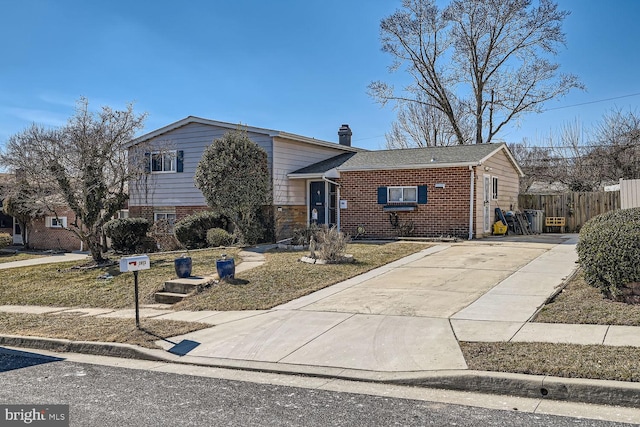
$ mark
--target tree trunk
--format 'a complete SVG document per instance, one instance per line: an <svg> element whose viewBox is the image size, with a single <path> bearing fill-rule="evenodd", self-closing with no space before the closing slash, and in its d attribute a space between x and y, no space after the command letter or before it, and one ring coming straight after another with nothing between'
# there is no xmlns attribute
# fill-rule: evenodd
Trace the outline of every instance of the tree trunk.
<svg viewBox="0 0 640 427"><path fill-rule="evenodd" d="M105 261L105 259L103 256L101 239L100 238L100 234L96 235L98 236L92 235L94 236L87 236L86 241L84 242L87 246L94 261L98 263Z"/></svg>

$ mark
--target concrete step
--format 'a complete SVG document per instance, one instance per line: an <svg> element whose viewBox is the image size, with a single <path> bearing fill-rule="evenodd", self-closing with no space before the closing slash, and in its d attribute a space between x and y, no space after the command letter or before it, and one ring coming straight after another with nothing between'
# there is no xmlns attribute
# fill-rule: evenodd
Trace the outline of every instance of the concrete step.
<svg viewBox="0 0 640 427"><path fill-rule="evenodd" d="M194 276L194 277L174 279L165 282L164 287L164 291L172 293L187 294L196 291L201 290L207 285L211 283L217 276L212 276L202 277Z"/></svg>
<svg viewBox="0 0 640 427"><path fill-rule="evenodd" d="M191 294L187 294L168 292L156 292L154 296L157 303L166 304L174 304L181 301L187 297Z"/></svg>

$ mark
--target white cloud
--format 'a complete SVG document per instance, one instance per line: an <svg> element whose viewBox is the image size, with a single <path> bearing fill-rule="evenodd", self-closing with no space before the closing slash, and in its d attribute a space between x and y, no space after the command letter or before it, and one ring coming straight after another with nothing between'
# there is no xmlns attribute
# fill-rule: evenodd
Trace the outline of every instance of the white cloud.
<svg viewBox="0 0 640 427"><path fill-rule="evenodd" d="M57 93L52 91L48 91L40 94L39 99L48 104L57 105L66 107L70 107L74 108L76 104L77 97L70 96L66 94Z"/></svg>
<svg viewBox="0 0 640 427"><path fill-rule="evenodd" d="M68 115L47 110L25 108L13 107L0 107L0 111L4 114L11 116L29 124L35 123L47 126L61 126L67 123Z"/></svg>

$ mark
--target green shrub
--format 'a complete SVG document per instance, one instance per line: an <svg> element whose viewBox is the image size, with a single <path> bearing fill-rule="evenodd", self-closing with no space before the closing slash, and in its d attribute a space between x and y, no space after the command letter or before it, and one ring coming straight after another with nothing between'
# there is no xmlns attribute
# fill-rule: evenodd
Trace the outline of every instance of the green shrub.
<svg viewBox="0 0 640 427"><path fill-rule="evenodd" d="M611 298L616 298L622 294L622 289L632 282L640 282L640 208L634 208L608 212L592 219L583 226L580 232L580 239L577 246L579 261L584 271L585 280L592 286L598 288L606 295Z"/></svg>
<svg viewBox="0 0 640 427"><path fill-rule="evenodd" d="M175 234L178 240L188 249L198 249L207 247L207 230L214 228L218 228L227 229L228 223L227 218L216 212L210 211L203 211L189 216L179 221L175 225Z"/></svg>
<svg viewBox="0 0 640 427"><path fill-rule="evenodd" d="M232 244L234 239L233 235L223 229L219 228L212 228L207 231L206 239L209 247L213 247L228 246Z"/></svg>
<svg viewBox="0 0 640 427"><path fill-rule="evenodd" d="M4 233L0 233L0 249L4 248L8 246L12 243L12 238L10 234Z"/></svg>
<svg viewBox="0 0 640 427"><path fill-rule="evenodd" d="M151 222L144 218L124 218L120 219L115 219L105 223L104 230L106 234L111 240L112 249L117 252L127 254L136 253L143 244L147 233L151 226Z"/></svg>

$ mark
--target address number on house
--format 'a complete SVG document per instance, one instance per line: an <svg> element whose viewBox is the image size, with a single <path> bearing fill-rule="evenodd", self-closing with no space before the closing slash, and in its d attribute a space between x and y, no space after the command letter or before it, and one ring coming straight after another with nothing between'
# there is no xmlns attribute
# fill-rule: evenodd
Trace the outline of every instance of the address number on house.
<svg viewBox="0 0 640 427"><path fill-rule="evenodd" d="M150 261L148 256L144 255L142 256L124 257L120 259L120 272L130 272L143 270L150 269Z"/></svg>

